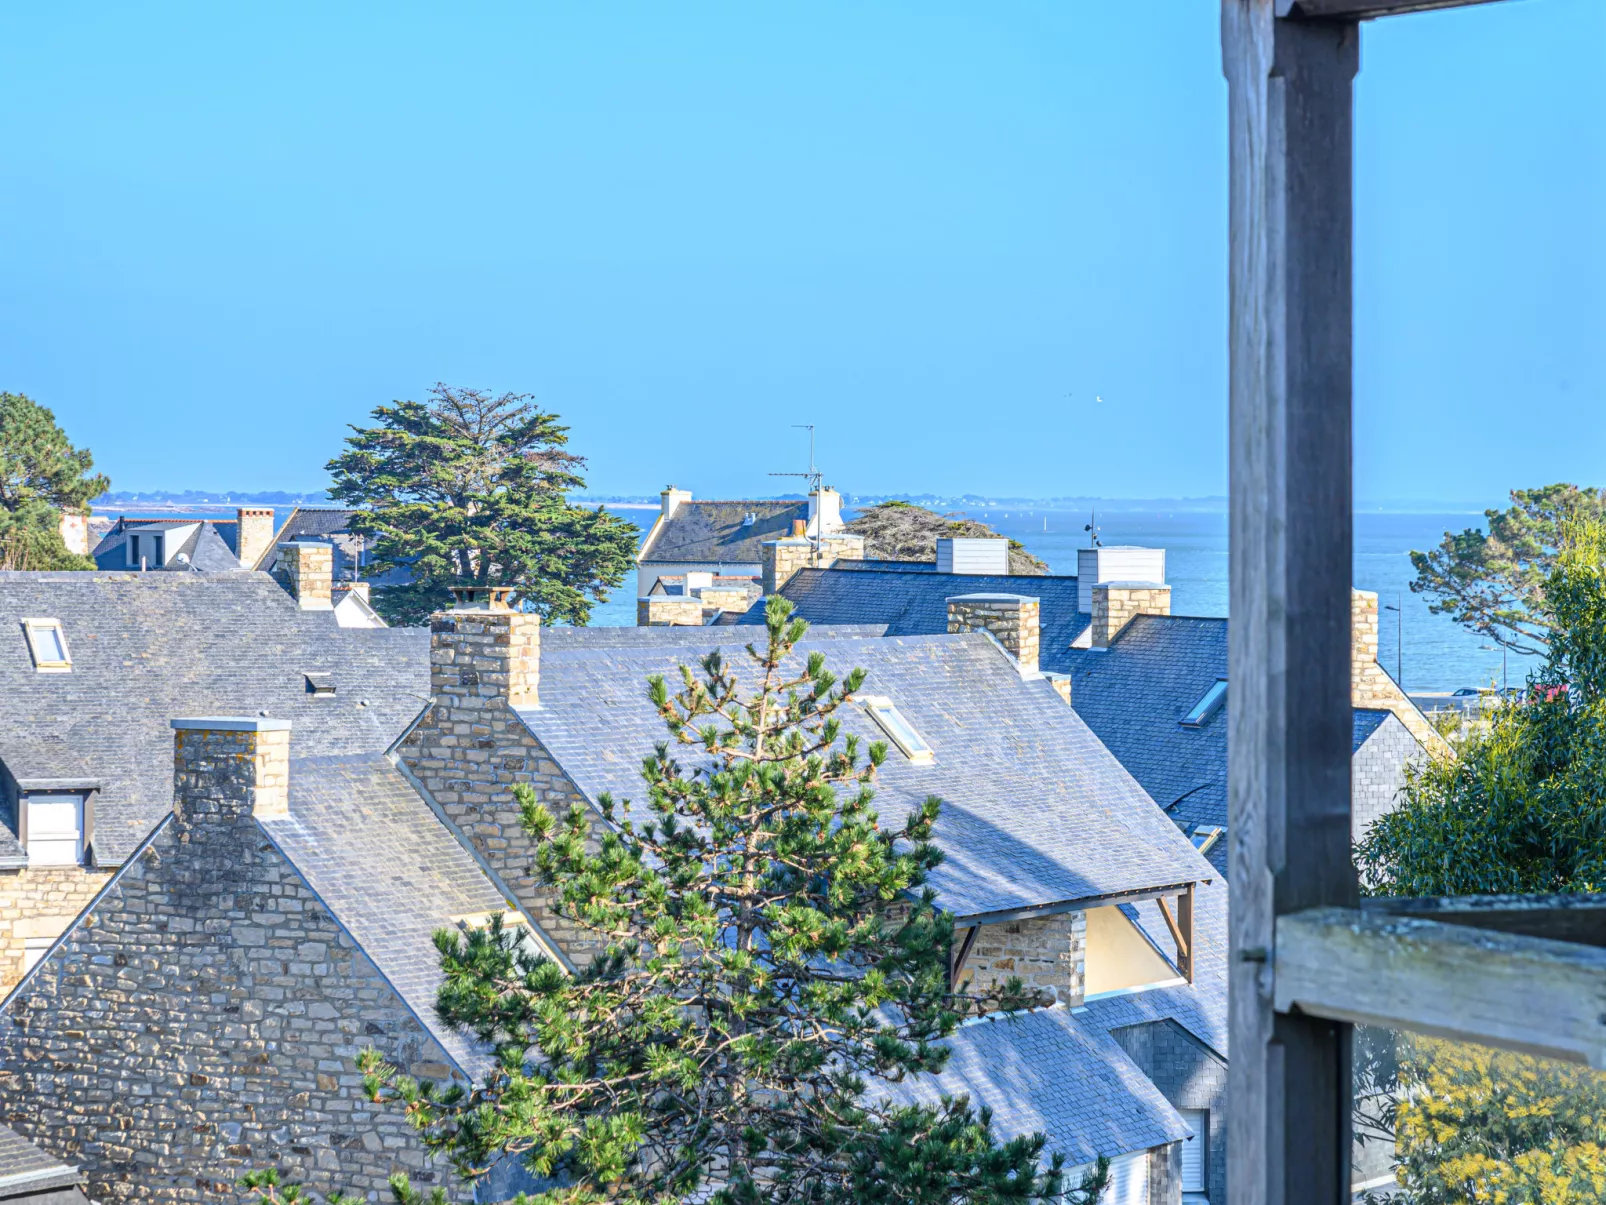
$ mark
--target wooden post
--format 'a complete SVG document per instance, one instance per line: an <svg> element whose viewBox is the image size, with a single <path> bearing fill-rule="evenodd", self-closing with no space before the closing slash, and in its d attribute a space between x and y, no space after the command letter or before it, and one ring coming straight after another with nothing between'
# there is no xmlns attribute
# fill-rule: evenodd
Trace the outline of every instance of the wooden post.
<svg viewBox="0 0 1606 1205"><path fill-rule="evenodd" d="M1316 906L1355 906L1359 893L1350 860L1350 593L1352 570L1351 389L1352 81L1358 66L1358 25L1352 20L1304 22L1276 17L1277 0L1223 0L1223 48L1230 121L1230 558L1229 707L1230 1017L1228 1188L1233 1205L1336 1205L1349 1200L1349 1026L1341 1021L1275 1013L1274 946L1276 917Z"/></svg>
<svg viewBox="0 0 1606 1205"><path fill-rule="evenodd" d="M1195 884L1190 884L1178 898L1177 921L1181 936L1182 951L1179 960L1179 969L1184 977L1190 984L1194 982L1194 973L1196 962L1194 955L1195 943L1194 921L1195 909Z"/></svg>

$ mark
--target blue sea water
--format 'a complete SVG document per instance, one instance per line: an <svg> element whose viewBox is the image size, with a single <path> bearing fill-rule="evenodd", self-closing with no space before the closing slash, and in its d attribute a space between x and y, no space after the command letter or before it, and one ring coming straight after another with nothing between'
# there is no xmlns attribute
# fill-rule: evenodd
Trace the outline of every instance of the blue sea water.
<svg viewBox="0 0 1606 1205"><path fill-rule="evenodd" d="M1403 629L1400 611L1381 612L1379 661L1410 690L1443 690L1501 683L1502 653L1481 648L1488 641L1429 611L1426 599L1408 590L1414 575L1408 553L1435 547L1446 531L1482 525L1482 514L1361 512L1355 516L1354 585L1379 593L1382 607L1403 607ZM1165 548L1174 614L1226 616L1228 603L1227 515L1223 512L1156 511L1101 511L1098 516L1099 535L1105 545L1132 544ZM976 509L964 512L1021 542L1058 574L1075 574L1076 549L1087 546L1089 514L1027 509ZM594 609L592 624L609 626L634 624L634 602L627 590ZM1520 682L1533 665L1532 660L1513 656L1508 664L1510 682ZM634 519L653 512L622 509L618 513Z"/></svg>

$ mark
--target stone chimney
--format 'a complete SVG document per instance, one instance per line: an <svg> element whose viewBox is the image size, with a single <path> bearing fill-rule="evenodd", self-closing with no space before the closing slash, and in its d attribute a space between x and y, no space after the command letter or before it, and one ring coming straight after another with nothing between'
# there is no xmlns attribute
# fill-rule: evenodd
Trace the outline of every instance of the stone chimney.
<svg viewBox="0 0 1606 1205"><path fill-rule="evenodd" d="M242 507L237 509L237 528L236 553L243 569L254 569L272 544L275 533L274 514L272 507Z"/></svg>
<svg viewBox="0 0 1606 1205"><path fill-rule="evenodd" d="M1392 711L1424 748L1437 755L1451 754L1450 745L1433 727L1377 661L1379 642L1379 614L1378 595L1374 592L1351 589L1352 641L1352 707Z"/></svg>
<svg viewBox="0 0 1606 1205"><path fill-rule="evenodd" d="M832 535L840 531L844 525L841 516L842 501L839 492L825 486L809 496L809 516L806 527L807 534L818 536Z"/></svg>
<svg viewBox="0 0 1606 1205"><path fill-rule="evenodd" d="M949 633L988 631L1016 660L1022 673L1037 673L1039 666L1040 627L1040 604L1037 598L1014 594L992 593L976 593L947 598L947 629Z"/></svg>
<svg viewBox="0 0 1606 1205"><path fill-rule="evenodd" d="M431 616L431 690L437 701L437 711L448 724L471 726L487 722L488 714L502 708L536 707L539 702L540 619L534 614L512 611L507 602L511 587L453 587L456 606Z"/></svg>
<svg viewBox="0 0 1606 1205"><path fill-rule="evenodd" d="M665 520L671 519L681 504L692 501L692 492L678 489L674 485L670 485L661 492L661 517Z"/></svg>
<svg viewBox="0 0 1606 1205"><path fill-rule="evenodd" d="M281 545L280 555L290 592L301 610L330 610L333 606L333 549L331 544L295 541Z"/></svg>
<svg viewBox="0 0 1606 1205"><path fill-rule="evenodd" d="M705 603L700 596L672 595L650 595L638 599L637 626L703 626L705 622Z"/></svg>
<svg viewBox="0 0 1606 1205"><path fill-rule="evenodd" d="M794 535L788 538L761 542L760 552L761 574L761 587L766 598L778 592L798 570L810 566L814 551L811 541L801 535Z"/></svg>
<svg viewBox="0 0 1606 1205"><path fill-rule="evenodd" d="M68 552L80 556L89 556L90 552L87 514L63 510L59 520L59 532Z"/></svg>
<svg viewBox="0 0 1606 1205"><path fill-rule="evenodd" d="M263 820L289 816L288 790L290 721L265 717L207 717L173 719L170 726L175 730L174 769L174 813L181 824L228 824L248 815Z"/></svg>
<svg viewBox="0 0 1606 1205"><path fill-rule="evenodd" d="M1091 647L1106 650L1130 620L1139 615L1169 615L1171 611L1171 587L1160 583L1139 581L1101 582L1092 587Z"/></svg>

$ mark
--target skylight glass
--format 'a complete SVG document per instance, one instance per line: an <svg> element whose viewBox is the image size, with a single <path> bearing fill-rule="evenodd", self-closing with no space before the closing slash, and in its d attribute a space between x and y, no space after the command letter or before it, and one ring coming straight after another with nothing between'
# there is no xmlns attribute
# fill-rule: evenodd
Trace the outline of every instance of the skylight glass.
<svg viewBox="0 0 1606 1205"><path fill-rule="evenodd" d="M1216 680L1203 696L1180 722L1183 726L1198 727L1202 725L1219 710L1225 701L1227 689L1227 679L1221 678Z"/></svg>
<svg viewBox="0 0 1606 1205"><path fill-rule="evenodd" d="M22 620L31 653L37 672L68 672L72 666L60 620L50 618L30 618Z"/></svg>
<svg viewBox="0 0 1606 1205"><path fill-rule="evenodd" d="M910 761L919 764L930 763L934 758L933 750L889 699L873 695L864 700L867 711L891 740Z"/></svg>
<svg viewBox="0 0 1606 1205"><path fill-rule="evenodd" d="M1191 835L1190 840L1195 847L1201 854L1206 853L1217 843L1224 834L1224 830L1218 826L1198 826Z"/></svg>

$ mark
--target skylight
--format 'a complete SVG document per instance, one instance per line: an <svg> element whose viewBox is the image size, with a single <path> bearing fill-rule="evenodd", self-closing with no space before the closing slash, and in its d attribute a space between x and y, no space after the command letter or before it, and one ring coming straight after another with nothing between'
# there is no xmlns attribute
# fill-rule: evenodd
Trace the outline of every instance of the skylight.
<svg viewBox="0 0 1606 1205"><path fill-rule="evenodd" d="M1184 718L1179 722L1182 726L1199 727L1208 721L1221 707L1225 702L1228 682L1226 678L1218 678Z"/></svg>
<svg viewBox="0 0 1606 1205"><path fill-rule="evenodd" d="M1194 830L1190 838L1191 842L1201 854L1207 853L1221 838L1224 834L1224 829L1218 826L1201 825Z"/></svg>
<svg viewBox="0 0 1606 1205"><path fill-rule="evenodd" d="M864 699L865 707L871 716L911 763L928 764L934 760L933 750L889 699L881 696L869 696Z"/></svg>
<svg viewBox="0 0 1606 1205"><path fill-rule="evenodd" d="M60 620L52 618L27 618L22 621L35 667L38 672L69 672L71 668L70 658Z"/></svg>

